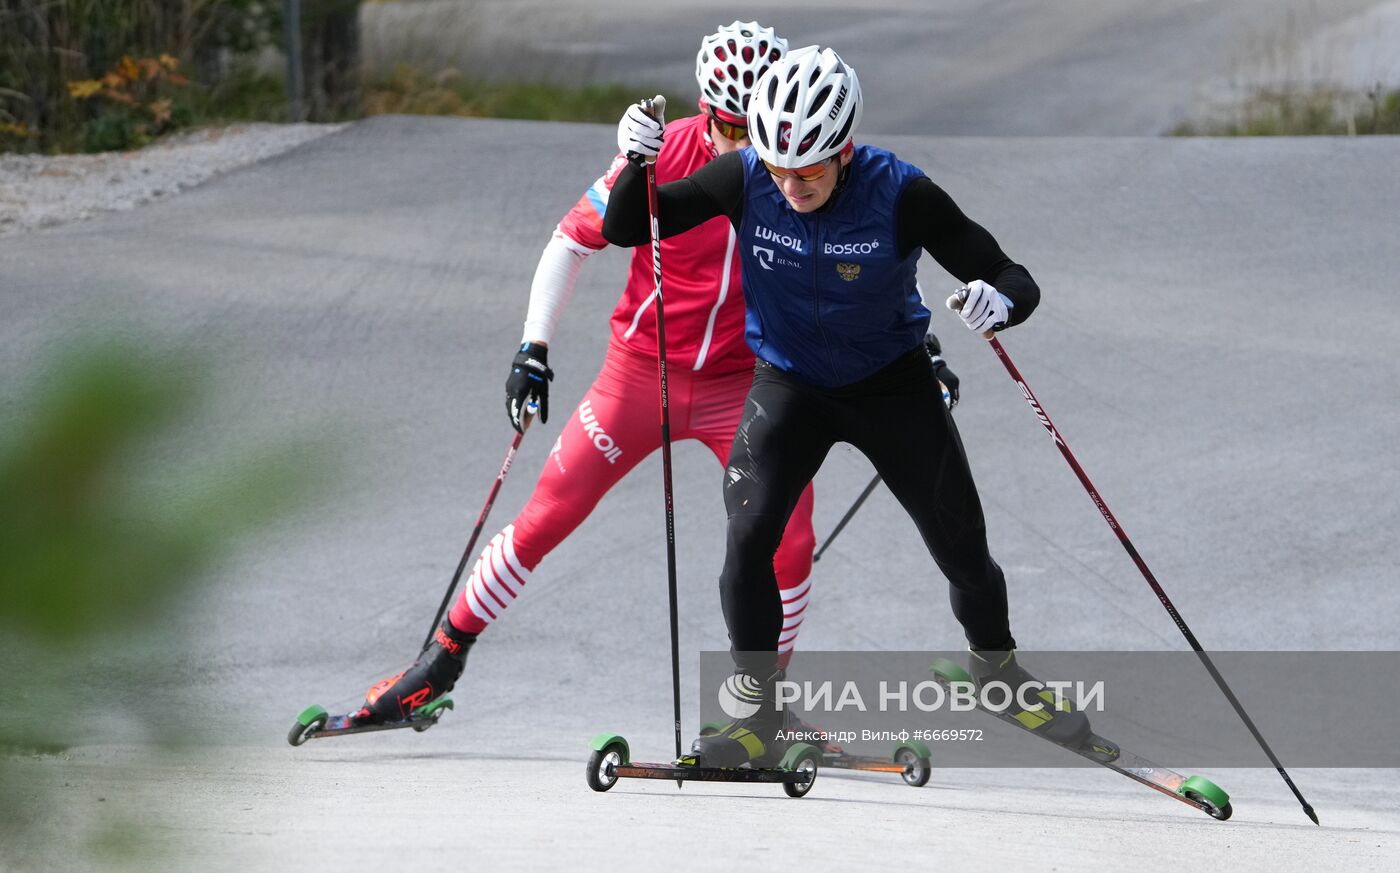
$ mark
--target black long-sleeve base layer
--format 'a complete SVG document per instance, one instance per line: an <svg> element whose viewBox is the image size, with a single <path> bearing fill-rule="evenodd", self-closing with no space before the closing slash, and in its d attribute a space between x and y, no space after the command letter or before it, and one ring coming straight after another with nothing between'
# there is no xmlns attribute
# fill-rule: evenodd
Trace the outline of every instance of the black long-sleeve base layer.
<svg viewBox="0 0 1400 873"><path fill-rule="evenodd" d="M988 231L965 215L946 192L925 176L907 185L896 205L897 242L901 256L921 246L949 273L964 283L979 279L992 285L1013 302L1008 327L1022 323L1039 304L1040 288L1025 268L1011 260ZM658 208L662 238L679 234L715 217L725 215L737 231L742 224L744 203L744 168L738 152L722 155L685 178L658 186ZM620 174L611 190L602 233L611 244L628 247L649 243L650 225L644 170L633 163ZM830 200L833 204L840 195L839 187ZM860 184L858 178L846 184Z"/></svg>

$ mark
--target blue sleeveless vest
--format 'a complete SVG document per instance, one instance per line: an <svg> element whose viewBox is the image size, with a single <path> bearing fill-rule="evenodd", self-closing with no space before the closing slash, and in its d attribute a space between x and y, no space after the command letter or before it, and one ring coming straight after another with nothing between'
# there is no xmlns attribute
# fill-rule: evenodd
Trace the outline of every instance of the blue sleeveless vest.
<svg viewBox="0 0 1400 873"><path fill-rule="evenodd" d="M739 237L742 260L742 283L747 306L746 342L758 357L810 384L836 388L862 380L918 346L924 339L930 316L917 293L915 270L920 247L901 258L897 250L895 228L896 202L906 186L924 173L882 149L861 145L855 149L847 181L831 210L807 214L796 213L788 204L751 146L740 151L745 169L745 207Z"/></svg>

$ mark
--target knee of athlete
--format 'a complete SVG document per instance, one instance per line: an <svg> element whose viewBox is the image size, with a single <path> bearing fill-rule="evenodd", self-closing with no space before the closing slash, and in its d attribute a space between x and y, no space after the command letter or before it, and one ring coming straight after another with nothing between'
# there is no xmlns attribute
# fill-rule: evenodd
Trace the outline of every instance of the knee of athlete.
<svg viewBox="0 0 1400 873"><path fill-rule="evenodd" d="M756 565L771 565L782 537L783 524L782 519L772 515L738 514L730 516L727 528L726 566L737 563L747 568Z"/></svg>
<svg viewBox="0 0 1400 873"><path fill-rule="evenodd" d="M982 554L969 556L962 560L936 560L937 565L953 587L963 591L975 592L1004 591L1006 585L1005 578L1000 568L984 551Z"/></svg>
<svg viewBox="0 0 1400 873"><path fill-rule="evenodd" d="M940 513L934 516L934 524L923 527L922 533L926 544L932 554L943 559L966 562L981 559L989 552L985 525L977 518L972 519L952 513Z"/></svg>
<svg viewBox="0 0 1400 873"><path fill-rule="evenodd" d="M553 550L574 526L558 524L539 524L542 516L523 513L501 531L502 546L506 548L511 559L527 571L533 571L548 553Z"/></svg>

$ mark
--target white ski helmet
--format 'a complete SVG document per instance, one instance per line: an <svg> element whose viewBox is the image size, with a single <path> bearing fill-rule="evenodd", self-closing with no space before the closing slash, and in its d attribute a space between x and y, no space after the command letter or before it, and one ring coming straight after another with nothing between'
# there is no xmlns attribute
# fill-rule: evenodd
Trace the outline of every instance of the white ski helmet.
<svg viewBox="0 0 1400 873"><path fill-rule="evenodd" d="M722 27L704 39L697 55L696 76L702 98L707 105L734 123L742 123L746 116L754 86L771 64L783 57L787 50L787 40L777 36L772 28L764 27L754 22L736 22Z"/></svg>
<svg viewBox="0 0 1400 873"><path fill-rule="evenodd" d="M794 50L772 65L756 87L748 111L749 139L762 160L779 167L790 169L811 165L840 153L852 139L862 114L862 96L856 72L831 49L808 46Z"/></svg>

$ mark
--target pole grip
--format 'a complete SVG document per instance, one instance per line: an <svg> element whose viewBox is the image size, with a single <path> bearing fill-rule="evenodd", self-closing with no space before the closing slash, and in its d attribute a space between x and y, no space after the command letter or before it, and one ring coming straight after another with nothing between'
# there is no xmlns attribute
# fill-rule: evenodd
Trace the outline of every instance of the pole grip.
<svg viewBox="0 0 1400 873"><path fill-rule="evenodd" d="M666 98L662 95L658 94L651 98L646 98L641 101L643 109L661 123L664 129L665 121L664 117L666 104ZM653 164L656 162L658 156L652 155L645 158L646 163Z"/></svg>
<svg viewBox="0 0 1400 873"><path fill-rule="evenodd" d="M947 299L946 304L951 311L960 313L962 306L966 301L967 295L967 288L964 286ZM984 339L991 340L995 335L995 331L989 330L981 334Z"/></svg>

